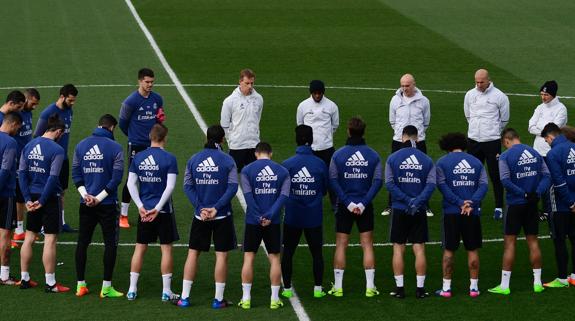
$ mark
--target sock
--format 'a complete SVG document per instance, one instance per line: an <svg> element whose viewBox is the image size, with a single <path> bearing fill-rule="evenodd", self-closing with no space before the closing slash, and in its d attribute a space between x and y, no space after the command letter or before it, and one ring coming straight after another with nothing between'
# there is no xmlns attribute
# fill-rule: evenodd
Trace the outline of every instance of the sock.
<svg viewBox="0 0 575 321"><path fill-rule="evenodd" d="M8 266L1 266L0 269L0 279L5 281L9 279L10 267Z"/></svg>
<svg viewBox="0 0 575 321"><path fill-rule="evenodd" d="M314 292L318 291L319 292L323 290L323 289L321 285L319 286L314 286Z"/></svg>
<svg viewBox="0 0 575 321"><path fill-rule="evenodd" d="M571 273L570 279L571 277L571 279L575 279L575 273Z"/></svg>
<svg viewBox="0 0 575 321"><path fill-rule="evenodd" d="M86 284L85 280L80 280L82 281L77 281L77 286L86 286Z"/></svg>
<svg viewBox="0 0 575 321"><path fill-rule="evenodd" d="M103 280L102 284L102 288L111 287L112 283L113 282L109 281Z"/></svg>
<svg viewBox="0 0 575 321"><path fill-rule="evenodd" d="M395 276L394 276L397 288L398 287L404 287L404 276L402 275L397 275Z"/></svg>
<svg viewBox="0 0 575 321"><path fill-rule="evenodd" d="M65 219L65 211L63 210L61 211L62 217L62 225L65 225L66 224Z"/></svg>
<svg viewBox="0 0 575 321"><path fill-rule="evenodd" d="M242 297L242 301L247 301L251 300L251 290L252 284L250 283L242 283L242 290L243 292Z"/></svg>
<svg viewBox="0 0 575 321"><path fill-rule="evenodd" d="M271 289L271 300L275 301L279 300L279 292L280 286L273 286L272 284Z"/></svg>
<svg viewBox="0 0 575 321"><path fill-rule="evenodd" d="M451 288L451 279L445 279L444 277L443 281L443 285L442 290L445 291L449 291Z"/></svg>
<svg viewBox="0 0 575 321"><path fill-rule="evenodd" d="M540 268L538 269L533 269L534 283L534 285L542 285L541 278L542 269Z"/></svg>
<svg viewBox="0 0 575 321"><path fill-rule="evenodd" d="M502 210L502 208L495 208L495 210L503 211Z"/></svg>
<svg viewBox="0 0 575 321"><path fill-rule="evenodd" d="M342 289L342 285L343 279L344 270L342 269L334 269L334 289Z"/></svg>
<svg viewBox="0 0 575 321"><path fill-rule="evenodd" d="M163 274L162 277L163 289L163 293L170 294L172 294L171 287L172 272L167 274Z"/></svg>
<svg viewBox="0 0 575 321"><path fill-rule="evenodd" d="M478 279L470 279L470 290L478 290Z"/></svg>
<svg viewBox="0 0 575 321"><path fill-rule="evenodd" d="M224 297L225 283L220 283L216 282L215 285L215 299L219 301L222 301Z"/></svg>
<svg viewBox="0 0 575 321"><path fill-rule="evenodd" d="M121 205L121 215L127 217L128 215L128 214L130 203L126 203L122 202Z"/></svg>
<svg viewBox="0 0 575 321"><path fill-rule="evenodd" d="M566 284L568 283L567 279L559 279L558 277L558 279L561 283Z"/></svg>
<svg viewBox="0 0 575 321"><path fill-rule="evenodd" d="M134 272L130 272L130 284L128 292L132 292L136 293L137 291L137 286L139 275L139 273Z"/></svg>
<svg viewBox="0 0 575 321"><path fill-rule="evenodd" d="M189 298L191 289L193 282L194 281L187 280L183 280L182 289L181 299L185 299Z"/></svg>
<svg viewBox="0 0 575 321"><path fill-rule="evenodd" d="M375 269L365 269L366 284L366 288L375 288L374 281L375 273Z"/></svg>
<svg viewBox="0 0 575 321"><path fill-rule="evenodd" d="M15 232L16 234L20 234L24 233L24 226L23 221L17 221L17 226Z"/></svg>
<svg viewBox="0 0 575 321"><path fill-rule="evenodd" d="M21 279L25 281L29 281L30 279L30 277L29 272L23 272L22 270L21 275Z"/></svg>
<svg viewBox="0 0 575 321"><path fill-rule="evenodd" d="M427 276L423 275L424 276L417 275L416 278L417 282L417 286L418 288L422 288L424 287L425 277Z"/></svg>
<svg viewBox="0 0 575 321"><path fill-rule="evenodd" d="M45 276L46 284L50 286L52 286L56 284L55 273L46 273Z"/></svg>
<svg viewBox="0 0 575 321"><path fill-rule="evenodd" d="M509 288L510 279L511 275L511 271L508 271L502 270L501 279L501 283L500 285L501 289L505 289Z"/></svg>

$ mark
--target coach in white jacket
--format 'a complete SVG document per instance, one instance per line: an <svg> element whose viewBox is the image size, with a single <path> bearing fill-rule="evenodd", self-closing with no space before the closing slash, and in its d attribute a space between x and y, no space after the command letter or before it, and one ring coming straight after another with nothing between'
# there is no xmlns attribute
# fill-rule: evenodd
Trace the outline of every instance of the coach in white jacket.
<svg viewBox="0 0 575 321"><path fill-rule="evenodd" d="M224 100L221 111L221 117L220 124L225 131L229 149L229 153L235 161L239 172L246 165L255 161L255 146L260 142L259 133L260 135L259 125L263 108L263 99L261 95L257 93L253 87L255 80L255 73L249 69L245 69L240 72L239 86Z"/></svg>
<svg viewBox="0 0 575 321"><path fill-rule="evenodd" d="M498 158L501 152L501 133L509 121L510 114L508 97L498 89L494 85L491 81L487 70L483 69L478 69L475 74L475 87L467 92L464 99L464 113L469 125L468 130L468 152L479 159L482 163L486 161L489 175L493 185L496 207L494 213L494 219L502 219L503 210L503 187L499 178Z"/></svg>
<svg viewBox="0 0 575 321"><path fill-rule="evenodd" d="M311 146L313 151L314 155L322 159L329 169L332 156L335 152L333 140L333 135L339 126L339 113L338 106L332 101L325 96L325 84L320 80L311 80L309 87L310 97L301 102L298 106L296 116L296 122L298 126L303 124L312 127L313 131L313 142ZM335 211L337 199L335 193L329 188L329 196L333 211Z"/></svg>
<svg viewBox="0 0 575 321"><path fill-rule="evenodd" d="M540 90L540 94L542 102L541 104L537 106L529 122L529 132L535 136L533 147L541 156L545 157L547 153L551 148L545 141L545 139L541 137L541 133L544 127L549 123L554 123L561 128L567 124L567 108L559 100L557 96L558 85L556 81L552 80L544 83Z"/></svg>

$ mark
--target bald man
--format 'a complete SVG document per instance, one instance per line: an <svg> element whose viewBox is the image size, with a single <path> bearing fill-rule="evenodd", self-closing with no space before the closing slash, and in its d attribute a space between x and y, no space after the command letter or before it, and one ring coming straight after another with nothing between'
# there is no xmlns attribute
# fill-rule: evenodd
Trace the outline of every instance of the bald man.
<svg viewBox="0 0 575 321"><path fill-rule="evenodd" d="M494 86L490 79L488 71L484 69L478 69L475 74L475 87L467 92L464 99L464 113L469 125L468 130L468 153L478 158L482 163L486 161L489 175L492 182L495 199L494 219L501 220L503 213L503 187L500 181L499 176L498 158L501 152L501 133L507 124L510 116L509 105L509 100L506 95Z"/></svg>
<svg viewBox="0 0 575 321"><path fill-rule="evenodd" d="M402 133L404 128L409 125L415 126L418 131L418 138L416 144L417 149L427 153L425 140L426 138L426 131L430 123L430 102L416 86L415 77L410 74L405 74L400 79L400 87L390 101L389 112L389 121L394 132L391 149L392 153L400 149L405 145L402 141ZM391 214L391 197L389 197L388 207L381 214L385 216ZM434 216L429 208L427 212L427 216Z"/></svg>

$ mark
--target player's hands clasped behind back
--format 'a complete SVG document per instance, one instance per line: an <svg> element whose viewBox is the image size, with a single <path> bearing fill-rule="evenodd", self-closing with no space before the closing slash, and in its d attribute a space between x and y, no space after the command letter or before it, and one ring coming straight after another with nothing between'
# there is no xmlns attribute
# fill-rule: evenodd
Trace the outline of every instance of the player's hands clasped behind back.
<svg viewBox="0 0 575 321"><path fill-rule="evenodd" d="M139 214L142 222L151 222L158 216L159 212L157 209L146 210L144 207L140 207L142 208L139 208Z"/></svg>
<svg viewBox="0 0 575 321"><path fill-rule="evenodd" d="M202 208L200 212L200 216L203 222L204 221L208 221L212 220L216 217L217 211L217 209L215 208Z"/></svg>
<svg viewBox="0 0 575 321"><path fill-rule="evenodd" d="M42 206L42 205L38 200L33 202L31 201L26 202L26 207L27 211L32 212L37 210L41 208Z"/></svg>
<svg viewBox="0 0 575 321"><path fill-rule="evenodd" d="M472 204L474 203L470 200L465 200L463 205L459 208L461 208L461 213L459 214L463 215L470 216L473 210Z"/></svg>

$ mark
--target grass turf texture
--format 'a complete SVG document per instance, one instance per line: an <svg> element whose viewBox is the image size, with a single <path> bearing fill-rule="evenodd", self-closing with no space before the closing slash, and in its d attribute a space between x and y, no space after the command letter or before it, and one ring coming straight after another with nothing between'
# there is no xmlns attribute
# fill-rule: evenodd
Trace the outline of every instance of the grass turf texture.
<svg viewBox="0 0 575 321"><path fill-rule="evenodd" d="M385 1L364 1L354 4L343 1L273 3L258 1L249 4L232 1L135 1L136 7L183 84L235 84L239 69L249 66L257 72L256 89L264 96L265 104L262 122L262 139L273 143L275 160L281 161L294 153L293 132L296 105L308 96L306 89L259 88L257 84L308 85L309 79L322 78L328 86L398 87L399 76L411 71L432 104L432 120L427 140L430 154L436 160L441 154L435 142L447 131L465 131L467 127L462 110L463 94L426 93L425 89L467 90L473 86L473 71L481 66L490 69L495 84L505 92L536 93L541 82L551 77L560 80L560 94L574 95L575 87L568 78L574 68L567 62L572 44L562 42L558 48L545 34L547 20L537 20L538 8L508 3L495 15L469 14L466 6L446 0L423 5L422 10L408 10L411 2ZM170 82L123 1L78 2L68 1L8 1L5 5L7 12L21 12L20 16L0 20L0 27L15 43L0 54L0 87L35 85L86 84L135 84L135 73L142 65L155 69L158 83ZM502 243L488 243L481 252L482 270L480 278L481 298L472 301L466 296L467 282L464 253L458 253L453 298L447 301L433 298L415 303L413 261L407 254L406 284L409 297L404 301L394 301L384 294L393 286L389 247L378 248L376 283L383 295L371 301L363 298L364 284L360 248L350 248L344 282L344 299L325 298L320 300L312 299L311 265L306 248L299 249L294 267L294 284L311 319L358 319L364 317L387 319L441 318L494 319L517 317L528 319L566 313L573 295L570 289L551 291L535 296L531 293L531 275L524 245L520 245L509 299L487 294L486 289L499 283ZM213 292L213 253L203 255L198 276L192 290L193 309L183 311L160 303L159 248L150 248L140 280L138 301L99 300L102 247L95 247L89 253L87 280L94 295L79 299L71 295L46 295L38 290L23 291L1 286L0 291L4 312L16 318L92 319L119 318L125 319L188 318L237 318L240 312L251 318L296 319L286 300L286 308L272 313L268 308L267 260L262 254L258 255L251 311L212 311L209 306ZM203 136L174 87L155 87L164 97L170 135L167 149L177 155L181 174L174 197L182 244L187 241L192 210L180 187L186 160L202 146ZM391 131L387 121L388 103L393 91L327 90L326 94L340 106L341 129L336 133L336 147L345 143L345 121L353 115L360 114L368 121L367 142L385 158L389 155ZM118 114L121 102L134 88L81 88L72 129L71 146L90 133L101 113ZM209 125L218 121L221 102L234 87L188 87L189 93ZM519 130L527 144L532 142L525 127L539 98L511 96L511 125ZM60 246L57 279L67 285L75 285L73 246ZM240 280L241 252L231 253L226 297L236 302L241 295ZM441 286L440 247L428 246L428 290ZM127 291L131 247L120 248L114 283L119 290ZM491 190L484 205L483 229L485 238L501 237L501 224L490 220L493 203ZM544 280L550 280L556 275L551 241L543 240ZM66 221L77 228L77 193L71 189L66 200ZM179 292L186 248L176 248L173 288ZM376 216L375 242L386 242L388 218ZM333 216L326 210L324 229L326 243L334 243ZM35 247L32 277L43 282L39 245ZM325 248L326 288L332 279L331 260L334 248ZM42 89L42 108L56 99L58 89ZM529 16L529 30L539 37L530 44L517 26L523 25ZM235 202L236 226L240 242L243 234L243 213ZM439 216L430 220L431 239L439 241ZM135 242L135 230L121 230L121 242ZM377 212L386 205L386 193L382 191L374 201ZM559 35L566 35L574 23L560 20ZM435 193L431 205L439 215L439 193ZM14 276L19 270L17 252L11 261ZM61 240L74 241L76 235L63 234ZM117 131L116 138L125 146L125 137ZM555 5L566 12L571 4ZM28 309L25 302L34 302L34 309ZM504 38L494 31L507 30ZM532 44L537 52L524 49ZM473 31L483 25L485 32ZM136 214L132 205L132 225ZM94 240L102 239L97 231ZM548 232L542 224L542 235Z"/></svg>

